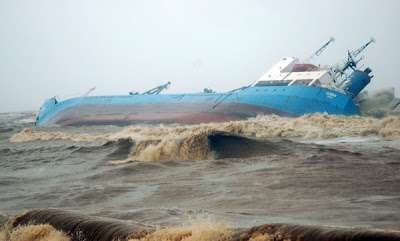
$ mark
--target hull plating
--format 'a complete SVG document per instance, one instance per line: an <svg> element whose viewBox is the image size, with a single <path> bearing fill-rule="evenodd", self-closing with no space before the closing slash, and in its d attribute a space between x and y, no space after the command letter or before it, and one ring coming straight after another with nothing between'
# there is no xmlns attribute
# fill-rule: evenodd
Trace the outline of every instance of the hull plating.
<svg viewBox="0 0 400 241"><path fill-rule="evenodd" d="M239 92L231 93L170 94L152 95L114 96L105 96L83 97L71 99L57 103L52 98L42 106L36 125L70 125L93 124L122 124L145 123L185 123L189 124L238 120L256 116L260 114L266 115L273 114L284 116L298 116L311 113L325 112L329 114L348 115L359 114L358 110L349 96L330 90L319 87L309 86L267 86L263 87L250 87Z"/></svg>

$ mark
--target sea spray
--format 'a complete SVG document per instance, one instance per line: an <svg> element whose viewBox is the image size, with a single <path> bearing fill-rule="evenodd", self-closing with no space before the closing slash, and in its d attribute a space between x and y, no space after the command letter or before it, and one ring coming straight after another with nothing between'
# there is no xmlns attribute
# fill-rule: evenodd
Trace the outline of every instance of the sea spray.
<svg viewBox="0 0 400 241"><path fill-rule="evenodd" d="M368 97L368 93L364 94L365 95L361 94L357 101L358 102L360 111L363 115L368 116L378 117L379 118L387 116L390 112L390 105L394 99L395 97L395 92L394 88L389 88L391 89L385 89L377 91L376 92L369 96Z"/></svg>
<svg viewBox="0 0 400 241"><path fill-rule="evenodd" d="M69 241L71 240L67 235L51 226L47 224L41 224L37 225L30 225L22 226L6 231L7 230L0 231L0 241Z"/></svg>
<svg viewBox="0 0 400 241"><path fill-rule="evenodd" d="M226 222L219 223L209 217L199 217L198 219L185 223L180 226L176 227L165 227L159 228L154 232L147 235L141 239L129 239L129 241L137 241L141 240L146 241L157 241L159 240L168 241L229 241L234 240L234 232Z"/></svg>

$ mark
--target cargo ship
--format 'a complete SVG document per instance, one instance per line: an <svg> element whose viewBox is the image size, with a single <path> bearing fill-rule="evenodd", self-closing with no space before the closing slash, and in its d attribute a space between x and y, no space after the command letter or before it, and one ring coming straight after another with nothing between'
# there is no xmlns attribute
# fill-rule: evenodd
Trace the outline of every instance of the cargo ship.
<svg viewBox="0 0 400 241"><path fill-rule="evenodd" d="M160 93L169 86L170 82L140 94L132 92L126 95L110 96L83 96L60 101L55 97L49 99L41 106L36 122L37 126L48 125L81 125L110 124L123 125L141 123L173 123L192 124L241 120L259 115L274 115L293 117L314 113L324 113L347 116L360 114L357 104L357 96L370 82L372 77L370 68L358 69L357 65L362 58L356 58L367 46L375 41L372 37L369 42L354 51L348 51L346 61L339 65L322 67L294 57L287 57L282 59L258 80L248 86L242 87L228 92L216 93L208 89L201 93L167 94ZM322 52L335 39L330 37L330 40L314 53L312 57L319 56Z"/></svg>

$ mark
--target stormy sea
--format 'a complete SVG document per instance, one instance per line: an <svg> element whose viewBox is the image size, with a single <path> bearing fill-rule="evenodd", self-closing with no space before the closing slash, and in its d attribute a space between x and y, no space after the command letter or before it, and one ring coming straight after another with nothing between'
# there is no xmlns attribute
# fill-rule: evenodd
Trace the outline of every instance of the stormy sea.
<svg viewBox="0 0 400 241"><path fill-rule="evenodd" d="M0 113L0 240L221 240L400 240L400 143L400 116L388 116L381 118L356 116L348 117L323 114L312 114L294 118L271 116L260 116L243 121L194 125L151 125L113 126L109 125L60 127L38 127L34 125L37 113L32 112Z"/></svg>

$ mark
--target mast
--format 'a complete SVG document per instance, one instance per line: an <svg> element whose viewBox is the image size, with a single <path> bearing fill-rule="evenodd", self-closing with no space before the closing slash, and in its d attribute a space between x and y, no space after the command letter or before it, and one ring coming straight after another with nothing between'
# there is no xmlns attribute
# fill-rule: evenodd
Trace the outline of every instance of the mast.
<svg viewBox="0 0 400 241"><path fill-rule="evenodd" d="M354 51L348 51L348 57L347 62L342 66L344 67L339 68L334 71L336 76L336 74L343 75L345 71L349 68L353 69L353 70L357 67L357 63L361 61L363 58L362 56L359 60L354 59L369 45L375 42L375 38L371 37L369 42L365 44L358 49Z"/></svg>

